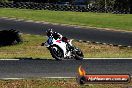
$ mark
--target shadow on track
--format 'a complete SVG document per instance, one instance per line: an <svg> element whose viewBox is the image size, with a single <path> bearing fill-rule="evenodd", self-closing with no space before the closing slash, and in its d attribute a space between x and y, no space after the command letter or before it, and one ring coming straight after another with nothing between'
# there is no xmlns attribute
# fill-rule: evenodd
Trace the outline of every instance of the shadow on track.
<svg viewBox="0 0 132 88"><path fill-rule="evenodd" d="M19 59L19 61L25 61L23 60L28 61L28 60L31 61L29 60L36 61L42 61L40 60L45 61L59 61L57 62L66 61L81 61L81 60L69 59L57 60L56 60L53 58L46 58L48 59L44 58L31 58L33 57L27 58L23 58L19 57L21 58L13 58L15 59ZM82 61L83 61L84 60L82 60Z"/></svg>

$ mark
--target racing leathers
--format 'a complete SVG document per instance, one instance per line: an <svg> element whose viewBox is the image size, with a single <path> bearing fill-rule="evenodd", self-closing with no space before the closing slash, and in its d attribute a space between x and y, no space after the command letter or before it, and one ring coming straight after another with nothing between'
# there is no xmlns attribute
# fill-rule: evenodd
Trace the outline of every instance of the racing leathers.
<svg viewBox="0 0 132 88"><path fill-rule="evenodd" d="M73 48L71 46L69 43L68 39L60 34L61 33L54 32L49 36L48 37L47 43L49 43L45 45L48 46L52 44L53 42L52 41L53 37L55 40L59 39L64 42L65 42L67 46L66 50L67 48L68 51Z"/></svg>

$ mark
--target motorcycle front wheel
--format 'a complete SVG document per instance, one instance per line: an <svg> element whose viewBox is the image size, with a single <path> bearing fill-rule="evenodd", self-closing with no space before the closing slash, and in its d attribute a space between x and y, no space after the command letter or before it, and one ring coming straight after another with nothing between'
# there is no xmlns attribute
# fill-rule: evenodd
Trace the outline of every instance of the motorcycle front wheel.
<svg viewBox="0 0 132 88"><path fill-rule="evenodd" d="M53 46L50 48L50 52L53 58L55 58L57 60L62 60L64 57L63 52L61 48L57 46Z"/></svg>

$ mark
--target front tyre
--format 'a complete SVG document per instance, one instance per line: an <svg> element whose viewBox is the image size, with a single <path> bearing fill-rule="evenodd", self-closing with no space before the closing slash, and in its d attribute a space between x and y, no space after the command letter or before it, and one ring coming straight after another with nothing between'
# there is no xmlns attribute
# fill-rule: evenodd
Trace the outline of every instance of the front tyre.
<svg viewBox="0 0 132 88"><path fill-rule="evenodd" d="M55 58L57 60L62 60L64 57L63 52L61 48L57 46L53 46L51 47L50 48L50 52L53 58Z"/></svg>
<svg viewBox="0 0 132 88"><path fill-rule="evenodd" d="M75 58L77 60L83 60L84 56L82 51L78 48L76 48L74 52Z"/></svg>

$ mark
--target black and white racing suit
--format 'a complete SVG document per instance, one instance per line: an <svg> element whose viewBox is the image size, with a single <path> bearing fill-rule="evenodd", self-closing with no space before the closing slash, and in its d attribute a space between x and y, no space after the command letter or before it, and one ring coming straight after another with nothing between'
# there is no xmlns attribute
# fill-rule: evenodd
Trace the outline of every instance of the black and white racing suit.
<svg viewBox="0 0 132 88"><path fill-rule="evenodd" d="M69 43L68 39L60 34L61 33L53 32L51 35L51 37L50 35L48 41L49 45L52 44L52 38L56 39L55 40L59 39L66 43L68 52L70 49L71 48L72 48L70 44Z"/></svg>

